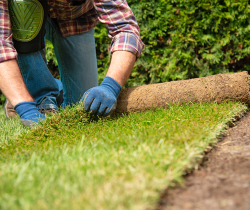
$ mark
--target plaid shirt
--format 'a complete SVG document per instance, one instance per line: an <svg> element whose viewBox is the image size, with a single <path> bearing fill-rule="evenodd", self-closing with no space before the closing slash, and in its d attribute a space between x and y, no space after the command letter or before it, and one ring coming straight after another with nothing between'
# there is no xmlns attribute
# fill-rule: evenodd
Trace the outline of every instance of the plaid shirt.
<svg viewBox="0 0 250 210"><path fill-rule="evenodd" d="M129 51L135 54L138 59L143 49L144 45L140 38L139 28L134 15L125 0L47 0L49 5L49 14L51 18L56 18L61 32L64 37L84 33L96 26L99 21L105 24L105 26L108 30L108 34L112 41L111 44L111 53L115 51ZM0 0L0 62L7 60L16 59L17 53L13 45L11 31L11 27L8 9L8 0Z"/></svg>

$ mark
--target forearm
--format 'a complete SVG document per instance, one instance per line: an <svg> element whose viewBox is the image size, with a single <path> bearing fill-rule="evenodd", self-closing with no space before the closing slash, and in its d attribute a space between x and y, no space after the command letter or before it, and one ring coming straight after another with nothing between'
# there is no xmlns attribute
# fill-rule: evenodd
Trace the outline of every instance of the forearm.
<svg viewBox="0 0 250 210"><path fill-rule="evenodd" d="M125 84L129 77L131 73L134 66L136 60L136 56L132 53L127 51L115 51L112 55L111 63L107 73L106 76L108 76L114 79L115 80L122 86Z"/></svg>
<svg viewBox="0 0 250 210"><path fill-rule="evenodd" d="M0 63L0 88L3 93L8 99L13 106L14 106L19 103L29 101L34 101L27 89L24 82L17 63L15 59L6 61Z"/></svg>

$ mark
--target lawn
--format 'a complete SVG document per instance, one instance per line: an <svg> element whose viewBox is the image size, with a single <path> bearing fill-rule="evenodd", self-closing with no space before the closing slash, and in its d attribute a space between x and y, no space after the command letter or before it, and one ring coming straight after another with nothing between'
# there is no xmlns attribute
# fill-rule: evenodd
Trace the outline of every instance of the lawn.
<svg viewBox="0 0 250 210"><path fill-rule="evenodd" d="M246 106L235 102L219 104L199 104L176 106L170 106L167 110L161 109L111 118L101 119L97 121L90 119L88 115L82 111L82 107L78 106L70 110L64 110L57 115L48 119L43 125L31 130L23 127L18 120L5 120L2 108L0 114L0 147L1 151L0 160L0 209L8 210L23 209L52 209L123 210L134 210L150 208L155 206L159 198L160 193L166 188L182 181L182 176L187 169L196 167L203 151L217 141L216 137L224 131L227 123L236 115L241 114L247 110Z"/></svg>

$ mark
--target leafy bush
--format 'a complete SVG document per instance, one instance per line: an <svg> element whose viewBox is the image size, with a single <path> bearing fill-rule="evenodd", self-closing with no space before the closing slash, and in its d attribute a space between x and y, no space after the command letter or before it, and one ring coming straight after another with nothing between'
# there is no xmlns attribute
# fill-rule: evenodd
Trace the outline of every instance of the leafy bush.
<svg viewBox="0 0 250 210"><path fill-rule="evenodd" d="M3 95L1 91L0 92L0 105L3 105L6 99L4 95Z"/></svg>
<svg viewBox="0 0 250 210"><path fill-rule="evenodd" d="M146 45L142 54L135 66L132 74L126 85L131 86L192 78L206 76L231 71L237 71L241 69L250 70L249 58L250 52L250 9L247 0L153 0L127 0L136 17L140 27L142 40ZM110 41L107 35L107 31L101 23L95 29L96 45L98 61L99 81L103 79L108 67L110 59L109 50Z"/></svg>
<svg viewBox="0 0 250 210"><path fill-rule="evenodd" d="M51 64L52 65L56 67L58 67L57 59L56 59L53 46L52 43L47 40L46 41L46 59L49 65L50 62Z"/></svg>

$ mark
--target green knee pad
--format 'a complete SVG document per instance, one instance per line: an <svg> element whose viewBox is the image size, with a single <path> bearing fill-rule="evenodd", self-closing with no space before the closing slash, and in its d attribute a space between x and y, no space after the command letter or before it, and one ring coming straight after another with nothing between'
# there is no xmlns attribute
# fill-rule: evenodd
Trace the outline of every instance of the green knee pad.
<svg viewBox="0 0 250 210"><path fill-rule="evenodd" d="M47 0L9 0L9 10L14 46L18 52L23 53L28 53L37 51L42 49L46 46L44 44L45 26L45 22L47 15L48 9Z"/></svg>

